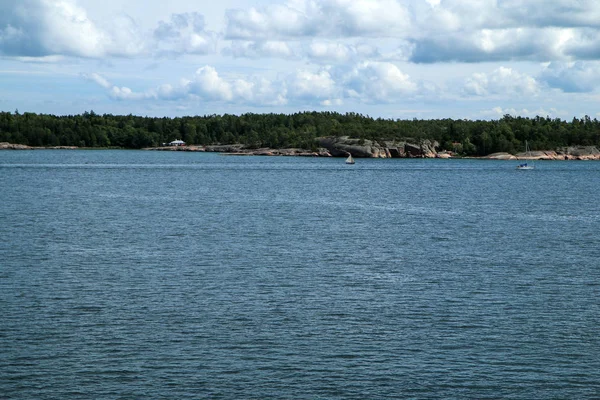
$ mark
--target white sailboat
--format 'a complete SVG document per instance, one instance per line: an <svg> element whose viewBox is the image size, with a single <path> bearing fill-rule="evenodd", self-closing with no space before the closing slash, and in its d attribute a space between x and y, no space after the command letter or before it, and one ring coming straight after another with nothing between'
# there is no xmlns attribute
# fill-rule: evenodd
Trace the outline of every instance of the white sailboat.
<svg viewBox="0 0 600 400"><path fill-rule="evenodd" d="M528 164L527 160L525 162L518 165L516 169L523 170L531 170L535 169L535 166L533 162L529 163ZM530 158L531 154L528 145L527 140L525 143L525 152L527 159L531 159Z"/></svg>
<svg viewBox="0 0 600 400"><path fill-rule="evenodd" d="M349 154L349 155L345 162L347 164L355 164L355 162L351 154Z"/></svg>

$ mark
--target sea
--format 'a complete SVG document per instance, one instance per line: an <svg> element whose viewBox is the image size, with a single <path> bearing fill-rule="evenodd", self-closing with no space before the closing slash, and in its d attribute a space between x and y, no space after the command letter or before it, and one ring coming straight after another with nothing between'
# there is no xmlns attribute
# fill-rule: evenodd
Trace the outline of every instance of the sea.
<svg viewBox="0 0 600 400"><path fill-rule="evenodd" d="M229 156L211 153L108 150L0 151L0 399L600 399L600 163L591 161L540 161L532 171L518 171L515 161L460 159L357 159L355 165L346 165L343 158Z"/></svg>

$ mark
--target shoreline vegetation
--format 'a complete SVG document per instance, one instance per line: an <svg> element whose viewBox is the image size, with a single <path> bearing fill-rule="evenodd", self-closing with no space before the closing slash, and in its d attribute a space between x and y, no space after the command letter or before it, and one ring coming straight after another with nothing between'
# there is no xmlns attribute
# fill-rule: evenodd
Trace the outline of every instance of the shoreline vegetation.
<svg viewBox="0 0 600 400"><path fill-rule="evenodd" d="M539 117L531 118L505 116L499 120L481 121L443 119L431 120L410 120L376 119L356 113L306 112L291 114L266 114L218 115L166 118L97 114L92 111L79 115L59 116L17 112L0 112L0 149L28 150L39 149L137 149L167 151L196 151L215 152L231 155L294 156L346 157L350 154L356 158L481 158L515 160L600 160L600 121L586 117L569 121ZM165 144L175 140L182 140L186 145L169 146ZM526 140L532 149L530 155L524 152Z"/></svg>

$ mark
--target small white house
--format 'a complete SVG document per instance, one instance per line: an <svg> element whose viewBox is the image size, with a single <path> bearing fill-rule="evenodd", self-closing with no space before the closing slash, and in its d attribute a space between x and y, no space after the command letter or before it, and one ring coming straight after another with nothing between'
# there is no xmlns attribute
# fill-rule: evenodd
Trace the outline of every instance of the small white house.
<svg viewBox="0 0 600 400"><path fill-rule="evenodd" d="M185 144L185 142L181 140L175 140L171 142L170 141L169 146L184 146Z"/></svg>

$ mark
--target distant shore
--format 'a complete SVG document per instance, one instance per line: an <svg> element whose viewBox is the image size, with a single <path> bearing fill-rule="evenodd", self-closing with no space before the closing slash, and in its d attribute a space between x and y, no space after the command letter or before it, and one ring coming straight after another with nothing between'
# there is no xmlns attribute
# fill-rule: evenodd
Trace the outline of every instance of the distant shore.
<svg viewBox="0 0 600 400"><path fill-rule="evenodd" d="M292 148L278 149L266 148L250 149L241 144L227 145L210 145L204 146L196 145L149 147L140 150L153 151L209 152L219 153L225 155L252 156L284 156L307 157L347 157L350 153L356 158L421 158L460 159L460 158L502 160L600 160L600 152L595 146L575 146L558 150L533 151L528 154L524 153L513 154L507 153L495 153L480 157L465 157L446 151L436 152L432 145L412 151L400 151L396 148L374 149L370 146L340 145L336 146L320 147L315 150ZM32 146L0 142L0 150L113 150L121 148L95 148L71 146ZM405 144L406 149L415 145Z"/></svg>

